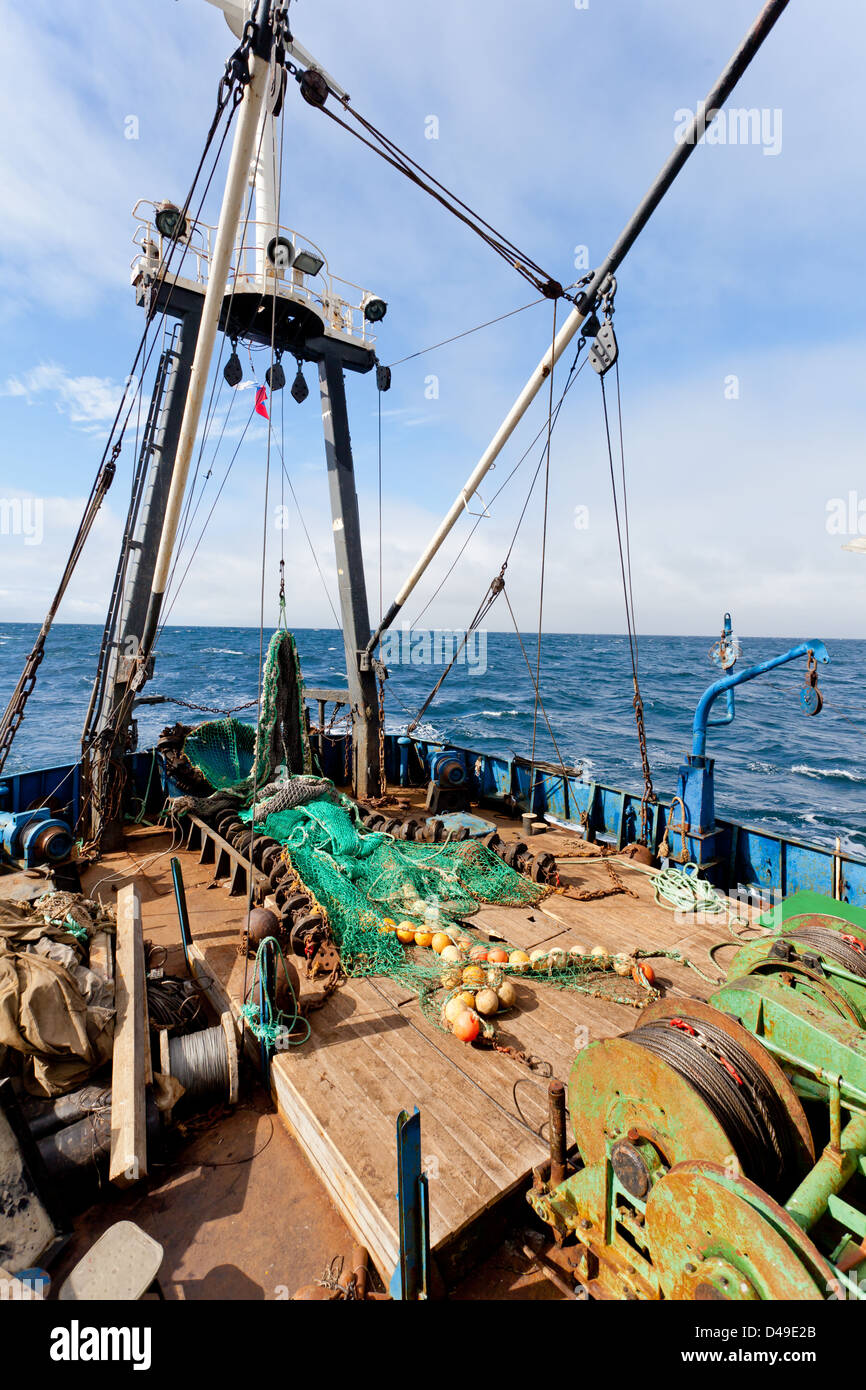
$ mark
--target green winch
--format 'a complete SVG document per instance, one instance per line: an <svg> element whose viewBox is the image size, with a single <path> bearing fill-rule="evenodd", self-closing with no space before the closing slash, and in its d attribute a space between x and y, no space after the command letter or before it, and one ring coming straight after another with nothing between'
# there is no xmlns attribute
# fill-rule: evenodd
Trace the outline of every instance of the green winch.
<svg viewBox="0 0 866 1390"><path fill-rule="evenodd" d="M667 998L649 1005L632 1034L590 1044L574 1061L568 1088L568 1104L580 1160L575 1170L562 1166L563 1153L538 1170L528 1200L555 1235L555 1264L593 1297L685 1300L866 1299L866 914L812 894L789 898L770 934L739 949L724 984L708 1002Z"/></svg>

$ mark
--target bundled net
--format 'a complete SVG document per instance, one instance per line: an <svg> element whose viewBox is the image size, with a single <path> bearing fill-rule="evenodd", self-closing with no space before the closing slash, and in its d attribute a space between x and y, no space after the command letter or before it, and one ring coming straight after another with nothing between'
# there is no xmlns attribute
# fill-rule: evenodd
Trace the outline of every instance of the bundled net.
<svg viewBox="0 0 866 1390"><path fill-rule="evenodd" d="M532 882L504 863L493 851L473 840L447 844L403 842L364 827L353 804L334 790L328 795L292 810L281 811L256 820L256 828L284 845L289 864L328 919L347 975L384 975L399 979L417 993L425 1015L440 1024L443 1005L463 988L461 968L444 963L429 947L401 941L396 928L415 928L428 938L439 931L448 934L468 952L474 946L498 948L507 959L482 971L483 983L496 984L509 975L532 973L533 980L636 1006L647 1003L647 986L631 976L631 960L624 974L614 961L577 951L550 951L540 968L509 961L513 948L471 935L465 922L484 905L534 907L551 889ZM247 811L240 818L251 821L253 812Z"/></svg>
<svg viewBox="0 0 866 1390"><path fill-rule="evenodd" d="M296 873L326 911L347 974L393 973L406 962L403 947L391 928L401 922L432 925L444 931L488 902L503 906L525 906L537 903L546 891L504 864L493 852L473 840L444 844L401 842L386 834L365 830L352 803L335 792L299 808L270 814L255 827L285 845ZM247 811L241 819L252 819Z"/></svg>
<svg viewBox="0 0 866 1390"><path fill-rule="evenodd" d="M179 797L171 807L176 813L191 809L204 814L222 804L238 808L251 805L253 798L265 804L294 778L311 780L312 759L304 707L304 690L296 644L292 635L281 628L271 636L263 668L258 724L257 728L230 717L203 723L185 737L182 753L207 781L213 791L208 797ZM283 798L293 802L297 795Z"/></svg>
<svg viewBox="0 0 866 1390"><path fill-rule="evenodd" d="M491 942L470 936L465 922L484 905L525 908L536 905L551 889L525 878L477 840L440 843L402 841L363 826L356 806L327 780L310 776L311 759L303 707L303 687L293 638L282 630L272 638L264 668L259 732L230 718L202 725L185 739L184 752L216 790L205 802L183 797L175 809L212 809L221 798L237 808L239 817L284 846L290 869L327 918L346 975L396 977L417 993L426 1016L441 1024L443 1005L462 988L461 967L452 967L427 946L400 939L396 930L424 932L427 943L435 932L445 932L458 941L465 960L473 945L490 946ZM533 978L631 1005L646 1003L647 990L615 970L615 962L576 951L549 951L542 967L508 960L512 950L505 942L506 960L482 972L485 982L532 969Z"/></svg>
<svg viewBox="0 0 866 1390"><path fill-rule="evenodd" d="M230 717L201 724L185 738L183 749L184 753L215 790L224 790L246 780L251 773L255 757L256 735L254 727Z"/></svg>

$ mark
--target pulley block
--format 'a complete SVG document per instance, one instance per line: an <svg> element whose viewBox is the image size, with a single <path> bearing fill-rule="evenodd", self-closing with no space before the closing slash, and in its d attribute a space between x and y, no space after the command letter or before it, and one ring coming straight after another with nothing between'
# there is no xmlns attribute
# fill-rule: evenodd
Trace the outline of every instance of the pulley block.
<svg viewBox="0 0 866 1390"><path fill-rule="evenodd" d="M817 687L818 672L817 663L811 650L807 658L807 671L804 686L800 693L800 703L805 714L809 716L817 715L821 711L823 704L823 698Z"/></svg>
<svg viewBox="0 0 866 1390"><path fill-rule="evenodd" d="M608 319L602 323L589 349L588 355L591 366L600 376L604 376L616 362L618 355L618 347L612 321Z"/></svg>

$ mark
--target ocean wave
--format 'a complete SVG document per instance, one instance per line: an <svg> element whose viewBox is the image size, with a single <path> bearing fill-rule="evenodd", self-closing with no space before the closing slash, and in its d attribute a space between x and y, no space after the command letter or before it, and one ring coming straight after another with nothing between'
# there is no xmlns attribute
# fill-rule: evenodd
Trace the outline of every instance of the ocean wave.
<svg viewBox="0 0 866 1390"><path fill-rule="evenodd" d="M243 656L247 653L234 649L212 648L202 649L203 653L218 654L227 654Z"/></svg>
<svg viewBox="0 0 866 1390"><path fill-rule="evenodd" d="M817 779L828 778L837 778L861 784L866 779L845 769L837 768L818 768L805 764L794 764L790 770L795 773Z"/></svg>
<svg viewBox="0 0 866 1390"><path fill-rule="evenodd" d="M518 709L500 710L491 710L483 709L475 717L486 717L490 718L511 717L518 717L524 712Z"/></svg>

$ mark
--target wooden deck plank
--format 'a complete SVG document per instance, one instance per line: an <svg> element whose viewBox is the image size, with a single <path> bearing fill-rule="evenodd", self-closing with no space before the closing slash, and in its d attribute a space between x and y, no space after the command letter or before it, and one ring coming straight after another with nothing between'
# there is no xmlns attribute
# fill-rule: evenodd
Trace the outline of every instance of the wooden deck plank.
<svg viewBox="0 0 866 1390"><path fill-rule="evenodd" d="M298 1141L353 1233L369 1250L380 1273L388 1279L398 1256L396 1192L396 1120L399 1109L421 1108L423 1160L436 1173L430 1180L434 1250L453 1249L461 1260L474 1228L526 1182L530 1169L546 1154L547 1078L499 1052L463 1045L425 1016L415 994L399 980L349 979L311 1019L312 1037L304 1045L273 1057L271 1069L272 1088L282 1120ZM628 866L617 864L617 871L636 895L617 894L587 901L551 894L530 908L484 907L466 922L469 932L528 950L578 942L612 951L679 950L709 975L721 974L710 963L706 949L725 937L724 924L672 912L654 903L651 879ZM639 1010L587 994L560 990L533 975L518 978L519 1008L501 1017L499 1040L542 1060L566 1082L576 1053L586 1042L629 1032L637 1022ZM239 1009L245 966L236 949L244 905L207 886L210 872L196 864L197 855L181 850L197 959L213 978L213 995ZM659 980L676 998L706 997L714 987L683 965L662 957L653 962ZM155 864L143 897L145 917L162 921L172 909L165 864ZM591 890L611 884L603 861L579 858L563 867L563 881ZM570 837L554 832L533 838L532 851L560 848ZM302 999L322 987L302 976ZM508 838L519 834L512 821L499 827ZM738 947L718 952L726 962ZM247 984L252 978L252 962L246 962Z"/></svg>
<svg viewBox="0 0 866 1390"><path fill-rule="evenodd" d="M112 1068L112 1093L109 1180L117 1186L126 1187L147 1176L147 1155L145 1089L149 1062L149 1040L147 1022L141 902L137 887L130 883L118 893L115 971L115 998L116 1008Z"/></svg>

